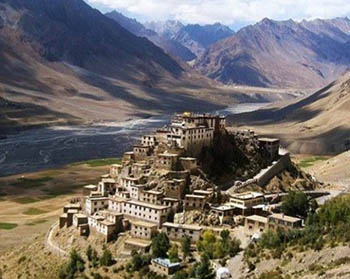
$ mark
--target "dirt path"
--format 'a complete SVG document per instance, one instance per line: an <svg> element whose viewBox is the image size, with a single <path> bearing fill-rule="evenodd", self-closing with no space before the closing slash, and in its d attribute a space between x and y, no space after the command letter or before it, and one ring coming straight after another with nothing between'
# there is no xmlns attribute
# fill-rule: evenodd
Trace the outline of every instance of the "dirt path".
<svg viewBox="0 0 350 279"><path fill-rule="evenodd" d="M46 248L50 250L52 252L61 257L66 257L68 256L68 252L65 251L58 246L52 239L53 234L55 230L58 226L58 222L55 222L50 228L48 232L45 240L45 244Z"/></svg>

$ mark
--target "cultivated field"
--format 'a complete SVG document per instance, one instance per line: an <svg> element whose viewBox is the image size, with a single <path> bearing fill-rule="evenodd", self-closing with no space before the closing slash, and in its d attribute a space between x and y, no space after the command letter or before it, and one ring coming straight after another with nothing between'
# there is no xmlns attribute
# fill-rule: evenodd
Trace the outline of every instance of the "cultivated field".
<svg viewBox="0 0 350 279"><path fill-rule="evenodd" d="M17 246L29 243L38 236L46 233L48 229L62 212L62 206L70 201L73 197L79 197L81 193L83 185L97 183L100 176L108 171L110 164L117 162L114 158L106 160L96 160L83 163L78 163L58 169L29 174L11 176L7 177L0 177L0 249L0 254L5 251Z"/></svg>

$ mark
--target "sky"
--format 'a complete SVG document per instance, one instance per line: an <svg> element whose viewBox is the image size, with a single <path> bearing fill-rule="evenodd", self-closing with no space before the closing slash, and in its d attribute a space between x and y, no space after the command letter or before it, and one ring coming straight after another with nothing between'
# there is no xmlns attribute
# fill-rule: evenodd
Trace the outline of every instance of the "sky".
<svg viewBox="0 0 350 279"><path fill-rule="evenodd" d="M298 21L304 19L344 17L350 15L350 0L85 0L92 6L104 12L110 11L114 9L141 22L151 21L178 20L184 23L212 24L218 22L225 24L235 29L257 22L266 17L276 20L284 20L293 19Z"/></svg>

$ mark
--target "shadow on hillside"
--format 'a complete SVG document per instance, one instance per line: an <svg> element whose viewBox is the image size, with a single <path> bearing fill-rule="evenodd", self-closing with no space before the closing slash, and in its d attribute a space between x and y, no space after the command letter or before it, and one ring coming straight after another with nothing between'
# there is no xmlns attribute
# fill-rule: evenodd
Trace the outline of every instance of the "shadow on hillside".
<svg viewBox="0 0 350 279"><path fill-rule="evenodd" d="M102 76L95 74L82 74L78 77L86 83L95 87L101 88L111 96L117 100L122 100L134 105L137 109L148 110L160 113L165 113L188 110L195 111L210 111L224 108L225 106L218 105L209 101L201 100L186 94L172 94L157 88L152 88L145 86L139 89L145 93L146 97L139 97L129 92L124 88L118 85L113 84L110 80ZM136 115L138 112L135 112L135 117Z"/></svg>
<svg viewBox="0 0 350 279"><path fill-rule="evenodd" d="M299 122L299 123L307 121L315 117L323 111L319 110L315 110L311 111L305 108L304 107L309 105L330 95L329 89L330 89L336 84L333 82L328 85L315 93L293 104L287 106L281 109L276 108L272 108L264 109L258 111L229 116L228 121L229 124L242 125L248 124L253 125L272 124L278 122L278 123Z"/></svg>

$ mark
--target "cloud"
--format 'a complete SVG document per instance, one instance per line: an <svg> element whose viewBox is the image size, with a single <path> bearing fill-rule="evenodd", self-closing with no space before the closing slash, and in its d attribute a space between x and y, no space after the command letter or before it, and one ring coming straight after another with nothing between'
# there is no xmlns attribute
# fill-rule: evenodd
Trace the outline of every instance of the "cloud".
<svg viewBox="0 0 350 279"><path fill-rule="evenodd" d="M101 5L122 11L139 19L150 21L173 19L179 20L185 23L198 23L202 24L220 22L225 24L232 25L243 22L250 23L256 22L266 17L278 20L290 19L291 18L295 20L321 18L331 18L350 15L350 0L248 0L87 0L91 5Z"/></svg>

